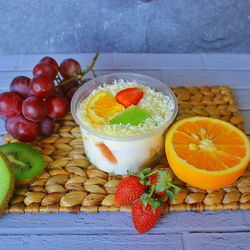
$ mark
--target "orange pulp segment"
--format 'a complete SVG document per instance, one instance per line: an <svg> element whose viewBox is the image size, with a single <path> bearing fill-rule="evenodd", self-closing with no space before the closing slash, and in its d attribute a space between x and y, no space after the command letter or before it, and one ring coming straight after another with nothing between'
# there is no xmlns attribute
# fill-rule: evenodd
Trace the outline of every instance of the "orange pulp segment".
<svg viewBox="0 0 250 250"><path fill-rule="evenodd" d="M231 124L218 119L203 117L191 117L179 121L174 124L167 133L165 145L167 158L171 167L178 178L191 185L203 189L217 189L233 183L245 170L250 160L250 145L248 137L240 130Z"/></svg>
<svg viewBox="0 0 250 250"><path fill-rule="evenodd" d="M120 112L124 109L122 105L117 102L113 96L108 93L104 91L101 91L91 97L88 103L86 108L88 117L93 123L100 124L111 119L114 115Z"/></svg>

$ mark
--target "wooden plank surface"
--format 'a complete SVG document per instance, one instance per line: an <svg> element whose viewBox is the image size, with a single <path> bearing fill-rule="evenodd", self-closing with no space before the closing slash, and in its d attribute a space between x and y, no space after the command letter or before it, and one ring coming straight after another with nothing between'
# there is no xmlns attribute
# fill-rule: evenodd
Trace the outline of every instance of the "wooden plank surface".
<svg viewBox="0 0 250 250"><path fill-rule="evenodd" d="M123 213L110 213L88 214L82 213L77 215L67 214L58 214L54 215L44 214L32 215L28 214L18 215L5 215L0 220L0 249L112 249L155 249L159 248L166 249L226 249L248 249L250 244L250 211L240 211L232 212L228 211L214 212L208 212L201 213L172 213L162 216L157 226L148 233L144 235L137 234L132 225L131 214ZM212 85L227 85L233 88L236 99L245 120L245 129L250 135L250 55L226 55L206 54L186 55L154 54L102 54L97 62L96 69L98 75L119 71L130 71L145 74L159 79L167 83L171 86ZM31 76L32 67L45 55L1 55L0 60L0 92L7 91L12 78L18 75L24 75ZM80 61L84 68L91 60L93 54L71 54L69 55L53 55L59 62L68 57L74 58ZM0 121L0 137L5 131L3 121Z"/></svg>

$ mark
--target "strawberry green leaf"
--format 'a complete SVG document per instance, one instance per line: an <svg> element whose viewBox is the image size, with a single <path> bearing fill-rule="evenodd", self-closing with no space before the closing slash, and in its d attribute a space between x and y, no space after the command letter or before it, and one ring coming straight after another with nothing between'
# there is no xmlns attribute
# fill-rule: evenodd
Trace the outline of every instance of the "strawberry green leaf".
<svg viewBox="0 0 250 250"><path fill-rule="evenodd" d="M150 168L146 168L141 172L143 172L145 176L151 173L152 169Z"/></svg>
<svg viewBox="0 0 250 250"><path fill-rule="evenodd" d="M147 199L148 197L148 195L149 194L145 193L141 195L140 200L142 201Z"/></svg>
<svg viewBox="0 0 250 250"><path fill-rule="evenodd" d="M148 195L149 194L145 193L141 195L140 199L142 203L143 207L143 209L146 209L146 206L148 202L147 199L148 199Z"/></svg>
<svg viewBox="0 0 250 250"><path fill-rule="evenodd" d="M180 189L179 187L178 187L171 183L173 179L170 173L167 169L158 169L155 171L157 174L157 182L153 185L155 185L154 189L155 193L160 193L164 191L166 191L166 193L169 197L171 201L176 193L177 194Z"/></svg>
<svg viewBox="0 0 250 250"><path fill-rule="evenodd" d="M160 201L156 200L151 198L149 201L149 203L152 207L154 209L158 208L161 204Z"/></svg>
<svg viewBox="0 0 250 250"><path fill-rule="evenodd" d="M140 178L140 183L144 185L146 185L146 179L151 172L151 169L149 168L147 168L143 170L136 173L131 171L127 171L128 175L131 175L136 176Z"/></svg>
<svg viewBox="0 0 250 250"><path fill-rule="evenodd" d="M169 197L169 198L171 202L174 198L174 193L172 191L168 190L166 190L166 192Z"/></svg>
<svg viewBox="0 0 250 250"><path fill-rule="evenodd" d="M130 175L136 176L136 173L129 170L127 170L127 174Z"/></svg>
<svg viewBox="0 0 250 250"><path fill-rule="evenodd" d="M161 204L161 202L159 200L155 199L154 200L151 196L151 194L149 194L145 193L141 195L140 199L143 205L143 209L146 209L147 204L150 204L152 208L152 210L155 214L155 209L159 207Z"/></svg>
<svg viewBox="0 0 250 250"><path fill-rule="evenodd" d="M144 175L143 172L139 172L135 175L142 179L144 179Z"/></svg>
<svg viewBox="0 0 250 250"><path fill-rule="evenodd" d="M170 182L171 184L172 178L168 171L163 170L159 169L156 170L156 171L158 174L156 186L155 191L157 192L161 192L168 189L170 187L169 184Z"/></svg>

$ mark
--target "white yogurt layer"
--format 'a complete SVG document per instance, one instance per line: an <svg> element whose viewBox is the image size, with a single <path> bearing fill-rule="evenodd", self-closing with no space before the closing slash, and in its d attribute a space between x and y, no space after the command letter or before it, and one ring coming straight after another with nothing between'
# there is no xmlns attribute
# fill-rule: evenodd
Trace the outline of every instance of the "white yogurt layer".
<svg viewBox="0 0 250 250"><path fill-rule="evenodd" d="M100 169L106 172L116 174L122 175L126 175L128 170L130 171L137 172L142 166L146 166L152 160L157 156L159 159L162 153L163 143L163 135L162 137L163 130L154 135L140 140L132 141L114 141L100 138L92 134L81 128L81 133L82 133L85 152L91 163ZM117 163L112 163L103 155L101 151L97 146L98 143L103 143L110 149L117 160Z"/></svg>
<svg viewBox="0 0 250 250"><path fill-rule="evenodd" d="M162 126L169 120L174 111L174 103L172 103L169 97L160 92L158 92L151 88L147 86L142 85L135 82L124 82L123 80L119 80L114 82L114 84L105 84L100 86L96 89L85 99L82 102L79 106L78 115L82 122L93 129L94 129L107 135L118 136L132 136L144 134L153 131ZM144 110L150 114L150 117L143 122L135 126L118 124L110 124L107 122L103 124L94 124L87 116L86 106L91 97L101 91L104 91L114 96L120 91L127 88L131 88L132 87L137 87L142 89L144 93L143 97L137 105L140 108Z"/></svg>

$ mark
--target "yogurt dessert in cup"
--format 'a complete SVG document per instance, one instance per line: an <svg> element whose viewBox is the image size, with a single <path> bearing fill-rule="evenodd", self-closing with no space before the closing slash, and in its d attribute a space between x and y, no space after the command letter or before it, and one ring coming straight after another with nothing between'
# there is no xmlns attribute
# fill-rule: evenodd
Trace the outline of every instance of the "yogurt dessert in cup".
<svg viewBox="0 0 250 250"><path fill-rule="evenodd" d="M166 129L174 119L177 113L178 106L176 98L174 94L168 86L159 80L147 76L131 73L115 73L92 79L77 90L71 102L71 111L75 120L80 126L85 152L91 163L105 172L122 175L126 175L128 171L136 172L155 163L160 159L162 155Z"/></svg>

